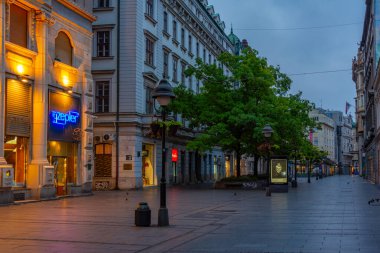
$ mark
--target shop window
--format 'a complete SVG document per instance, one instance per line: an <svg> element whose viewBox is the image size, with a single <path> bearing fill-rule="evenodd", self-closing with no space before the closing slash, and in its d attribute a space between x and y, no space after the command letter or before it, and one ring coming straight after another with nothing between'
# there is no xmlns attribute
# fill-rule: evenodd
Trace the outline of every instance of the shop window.
<svg viewBox="0 0 380 253"><path fill-rule="evenodd" d="M95 145L95 161L94 176L97 177L112 177L112 144L102 143L100 144Z"/></svg>
<svg viewBox="0 0 380 253"><path fill-rule="evenodd" d="M14 4L10 4L10 42L11 42L20 46L27 48L28 42L28 12L24 9Z"/></svg>
<svg viewBox="0 0 380 253"><path fill-rule="evenodd" d="M4 151L4 157L8 164L12 165L14 169L14 179L16 187L24 187L26 179L26 166L28 163L28 138L16 136L11 136L7 135L5 136Z"/></svg>
<svg viewBox="0 0 380 253"><path fill-rule="evenodd" d="M154 158L153 156L154 152L154 145L148 144L143 144L142 153L142 160L143 164L142 173L143 186L146 186L155 185L157 180L156 179L154 168L154 162L153 164Z"/></svg>
<svg viewBox="0 0 380 253"><path fill-rule="evenodd" d="M78 144L71 142L49 141L48 146L47 154L49 163L55 167L55 175L57 195L64 195L68 194L68 185L74 185L77 183L78 153Z"/></svg>
<svg viewBox="0 0 380 253"><path fill-rule="evenodd" d="M110 102L110 81L96 81L96 112L109 112Z"/></svg>
<svg viewBox="0 0 380 253"><path fill-rule="evenodd" d="M72 65L72 61L73 49L70 39L67 35L67 34L63 32L59 32L58 35L55 40L55 60L59 61L68 65Z"/></svg>

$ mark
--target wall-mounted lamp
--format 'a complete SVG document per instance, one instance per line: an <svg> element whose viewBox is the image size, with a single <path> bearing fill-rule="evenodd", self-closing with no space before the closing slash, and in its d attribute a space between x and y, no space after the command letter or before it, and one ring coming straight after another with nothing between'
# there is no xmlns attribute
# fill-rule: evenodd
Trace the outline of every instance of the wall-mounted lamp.
<svg viewBox="0 0 380 253"><path fill-rule="evenodd" d="M19 64L16 66L16 70L19 75L23 75L25 71L25 70L24 66L21 64Z"/></svg>
<svg viewBox="0 0 380 253"><path fill-rule="evenodd" d="M73 90L71 86L70 85L67 89L67 93L70 94L74 93L73 92Z"/></svg>

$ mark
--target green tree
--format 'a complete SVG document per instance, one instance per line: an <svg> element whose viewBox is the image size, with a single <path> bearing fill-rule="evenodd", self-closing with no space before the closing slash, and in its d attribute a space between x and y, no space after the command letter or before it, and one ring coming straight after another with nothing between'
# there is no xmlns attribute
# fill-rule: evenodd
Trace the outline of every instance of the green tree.
<svg viewBox="0 0 380 253"><path fill-rule="evenodd" d="M308 104L298 95L287 95L290 88L291 80L284 74L280 72L280 68L268 65L267 60L258 56L256 50L248 49L238 56L222 53L217 60L229 69L231 74L227 76L223 71L215 65L205 64L198 58L195 67L190 67L185 73L189 76L193 75L203 83L200 94L195 94L181 84L174 89L177 99L171 103L171 110L181 114L190 122L190 126L200 130L195 139L188 143L188 148L201 151L209 150L214 146L220 146L224 151L235 152L237 159L237 176L240 176L240 159L242 154L263 155L258 148L263 141L262 128L269 123L276 130L273 139L275 148L279 144L283 150L283 138L291 136L291 130L284 134L282 127L293 127L288 125L289 115L294 115L298 123L292 123L297 130L293 129L293 132L305 133L303 128L306 124L301 123L304 118L298 120L297 115L304 111L307 115ZM301 107L298 103L304 103Z"/></svg>

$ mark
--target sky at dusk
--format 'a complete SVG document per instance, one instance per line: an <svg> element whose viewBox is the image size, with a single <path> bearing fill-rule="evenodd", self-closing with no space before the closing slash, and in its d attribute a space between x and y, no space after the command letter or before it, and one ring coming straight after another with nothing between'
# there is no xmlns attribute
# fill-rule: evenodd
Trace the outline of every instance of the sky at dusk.
<svg viewBox="0 0 380 253"><path fill-rule="evenodd" d="M351 70L353 57L357 54L358 44L361 40L365 9L365 0L209 0L209 4L214 6L215 12L219 13L226 26L225 32L229 35L232 23L234 33L241 39L247 39L251 47L259 51L259 55L267 58L270 65L279 65L282 71L290 76L293 81L291 92L302 91L303 97L325 109L338 110L344 112L346 101L353 105L349 112L354 115L354 108L356 92Z"/></svg>

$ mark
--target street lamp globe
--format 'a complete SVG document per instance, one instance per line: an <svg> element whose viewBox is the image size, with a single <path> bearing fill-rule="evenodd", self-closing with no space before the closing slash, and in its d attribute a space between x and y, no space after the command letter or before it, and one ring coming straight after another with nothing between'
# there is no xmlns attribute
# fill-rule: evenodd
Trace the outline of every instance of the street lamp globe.
<svg viewBox="0 0 380 253"><path fill-rule="evenodd" d="M266 125L265 125L262 131L262 135L263 134L265 138L270 138L272 136L273 132L273 130L269 124L268 124Z"/></svg>
<svg viewBox="0 0 380 253"><path fill-rule="evenodd" d="M154 90L152 96L153 99L157 99L159 105L164 107L168 105L170 103L171 99L175 98L175 93L174 95L172 87L170 84L166 79L162 79Z"/></svg>

